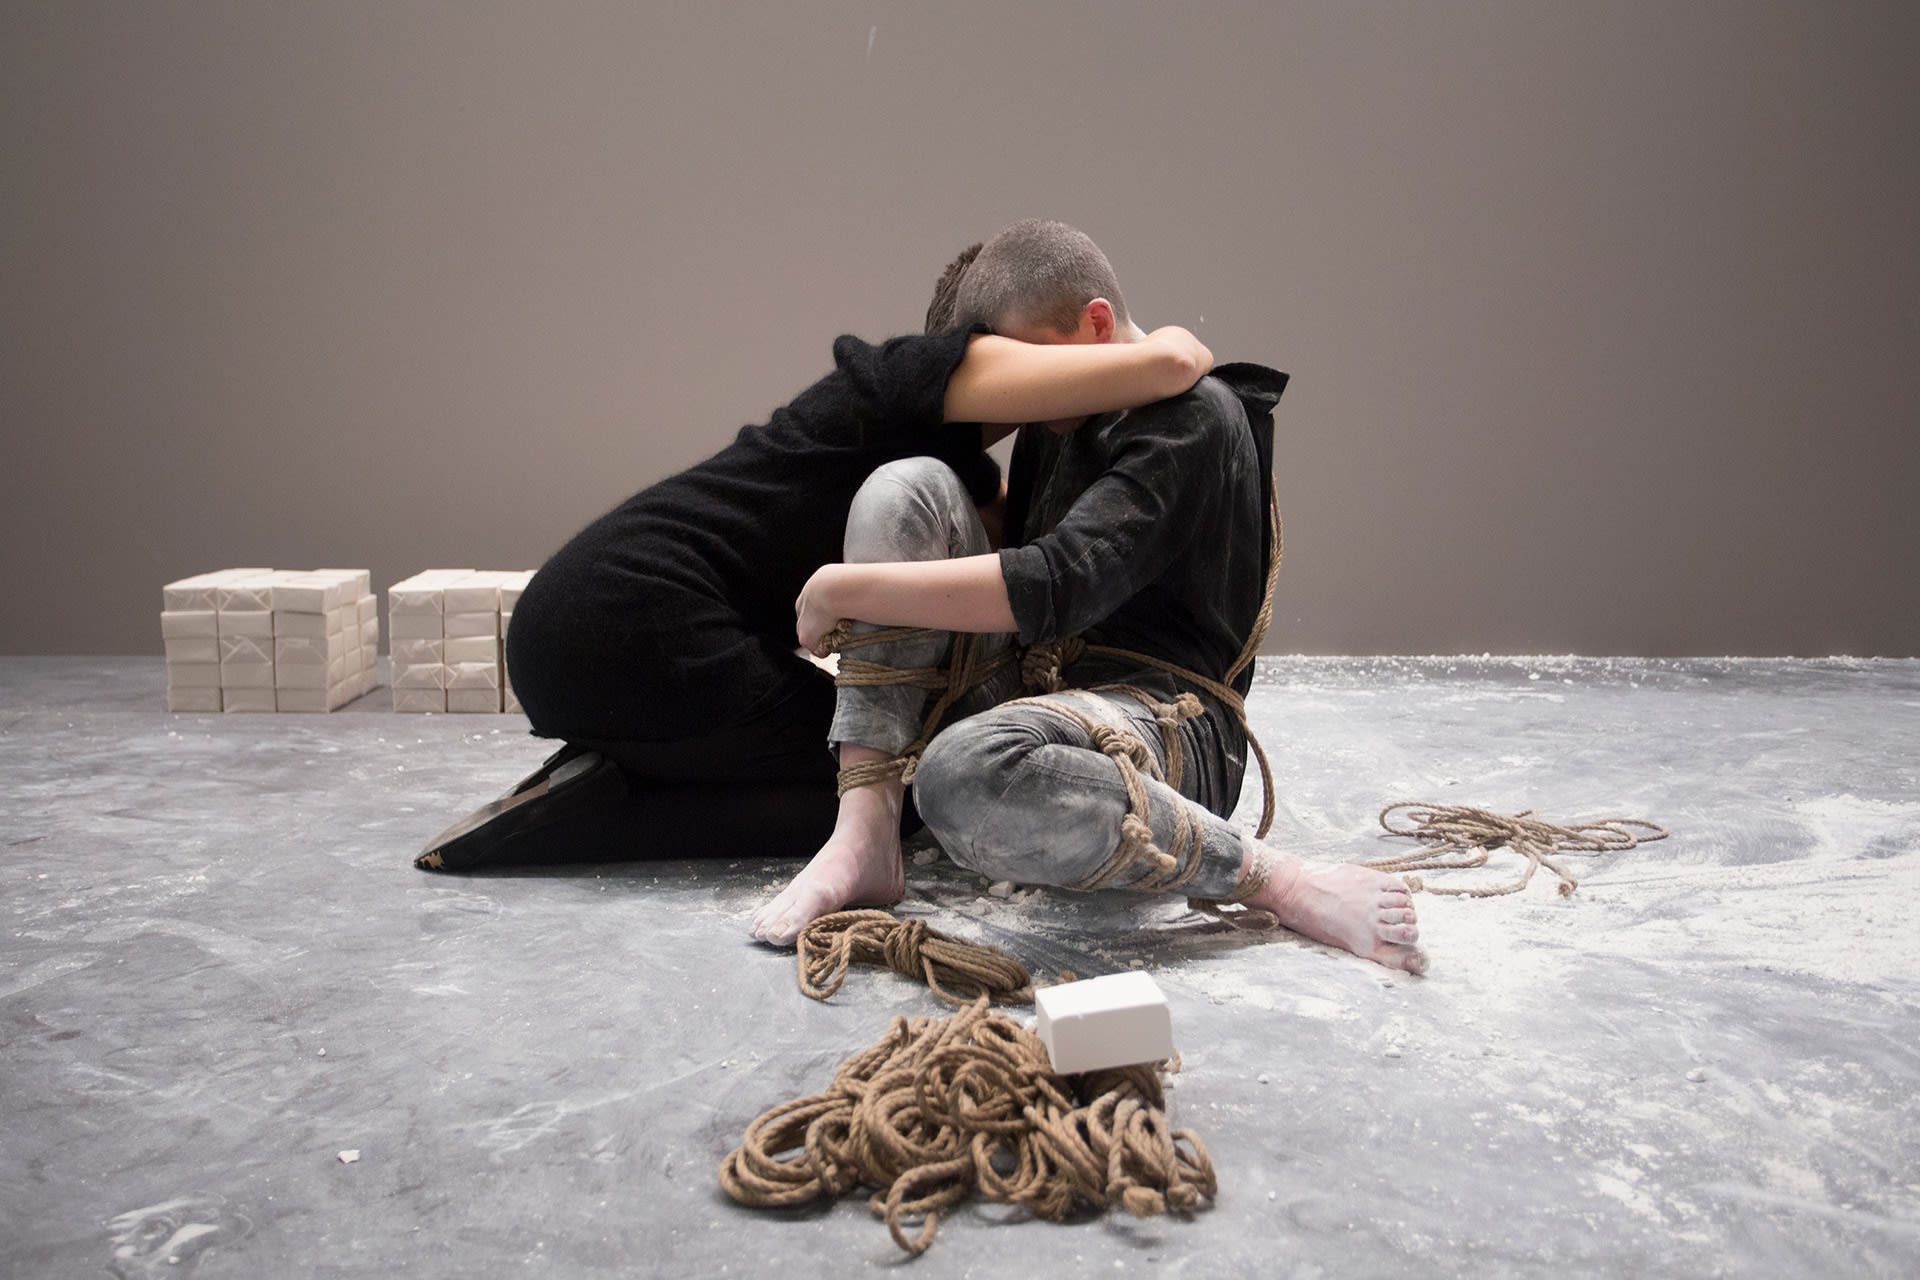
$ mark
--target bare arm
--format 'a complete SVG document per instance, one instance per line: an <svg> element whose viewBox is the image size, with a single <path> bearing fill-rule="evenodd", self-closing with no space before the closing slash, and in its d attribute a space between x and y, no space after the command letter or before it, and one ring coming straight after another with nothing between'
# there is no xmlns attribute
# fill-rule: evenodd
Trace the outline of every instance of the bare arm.
<svg viewBox="0 0 1920 1280"><path fill-rule="evenodd" d="M993 335L975 336L947 384L943 416L949 422L1018 423L1062 419L1142 406L1186 391L1212 367L1212 353L1186 329L1170 326L1157 329L1138 342L1033 344Z"/></svg>
<svg viewBox="0 0 1920 1280"><path fill-rule="evenodd" d="M1012 632L1017 630L997 554L987 554L946 560L886 563L827 564L810 577L796 603L796 632L800 645L819 655L822 638L841 619L850 618L882 626L916 626L966 632Z"/></svg>

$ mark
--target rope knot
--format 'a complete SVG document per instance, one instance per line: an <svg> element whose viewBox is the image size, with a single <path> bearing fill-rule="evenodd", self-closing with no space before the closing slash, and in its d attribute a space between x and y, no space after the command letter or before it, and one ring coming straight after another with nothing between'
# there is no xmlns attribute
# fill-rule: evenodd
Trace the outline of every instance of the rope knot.
<svg viewBox="0 0 1920 1280"><path fill-rule="evenodd" d="M1125 728L1100 724L1095 724L1089 734L1093 746L1117 761L1124 759L1138 770L1155 770L1156 766L1151 750L1143 740Z"/></svg>

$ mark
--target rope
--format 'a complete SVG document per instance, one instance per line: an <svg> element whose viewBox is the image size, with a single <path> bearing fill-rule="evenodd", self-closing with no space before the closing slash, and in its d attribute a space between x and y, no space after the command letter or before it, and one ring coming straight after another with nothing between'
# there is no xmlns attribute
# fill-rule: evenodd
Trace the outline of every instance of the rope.
<svg viewBox="0 0 1920 1280"><path fill-rule="evenodd" d="M879 910L851 910L822 916L804 927L797 940L799 984L805 995L824 1002L840 989L851 964L884 965L906 976L923 980L939 999L961 1007L983 995L1000 1004L1032 1004L1032 979L1027 969L1015 958L1000 949L951 937L917 920L901 920Z"/></svg>
<svg viewBox="0 0 1920 1280"><path fill-rule="evenodd" d="M1168 1126L1158 1063L1074 1076L1055 1074L1038 1037L989 1007L984 997L947 1018L895 1016L881 1040L843 1061L826 1091L780 1104L757 1117L719 1167L719 1185L736 1202L753 1207L789 1206L842 1195L861 1185L875 1187L868 1204L903 1250L917 1257L933 1243L940 1214L977 1191L990 1201L1019 1205L1039 1217L1059 1222L1087 1208L1103 1210L1116 1202L1136 1217L1197 1210L1217 1194L1216 1173L1197 1133Z"/></svg>
<svg viewBox="0 0 1920 1280"><path fill-rule="evenodd" d="M1363 865L1394 874L1484 866L1493 850L1505 847L1525 856L1527 863L1517 880L1503 886L1437 888L1425 885L1420 875L1406 874L1408 889L1449 896L1488 897L1514 893L1525 887L1539 867L1545 866L1559 877L1558 893L1564 897L1572 896L1579 882L1552 856L1559 852L1588 854L1623 851L1670 835L1664 827L1642 819L1618 818L1561 826L1534 817L1531 809L1507 817L1482 808L1421 802L1396 802L1382 810L1378 821L1390 834L1413 837L1428 846L1412 853L1369 861ZM1405 808L1414 825L1402 829L1390 823L1390 815ZM1641 827L1652 834L1629 832L1628 827Z"/></svg>
<svg viewBox="0 0 1920 1280"><path fill-rule="evenodd" d="M897 627L856 634L848 620L841 620L824 638L827 651L843 654L836 680L836 687L904 685L940 692L931 702L918 737L895 757L845 766L836 777L838 797L855 788L897 778L903 785L912 783L921 754L932 739L948 709L964 695L1016 660L1011 648L987 661L980 660L981 635L974 633L954 633L947 667L898 668L843 656L847 650L934 634L927 628Z"/></svg>

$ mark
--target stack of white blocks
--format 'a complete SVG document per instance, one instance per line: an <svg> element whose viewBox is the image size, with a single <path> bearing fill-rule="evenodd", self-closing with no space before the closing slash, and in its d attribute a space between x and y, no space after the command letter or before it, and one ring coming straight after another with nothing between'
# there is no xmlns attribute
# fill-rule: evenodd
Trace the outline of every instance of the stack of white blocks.
<svg viewBox="0 0 1920 1280"><path fill-rule="evenodd" d="M378 631L377 605L366 570L279 571L250 568L225 570L181 580L163 587L162 633L167 653L169 710L178 711L280 712L333 710L374 687Z"/></svg>
<svg viewBox="0 0 1920 1280"><path fill-rule="evenodd" d="M277 711L323 712L332 710L369 692L375 686L378 637L377 599L371 592L368 571L326 569L277 575L271 590L275 700Z"/></svg>
<svg viewBox="0 0 1920 1280"><path fill-rule="evenodd" d="M394 710L398 712L501 712L521 709L506 680L502 648L512 609L532 571L425 570L389 588L389 629L393 667Z"/></svg>

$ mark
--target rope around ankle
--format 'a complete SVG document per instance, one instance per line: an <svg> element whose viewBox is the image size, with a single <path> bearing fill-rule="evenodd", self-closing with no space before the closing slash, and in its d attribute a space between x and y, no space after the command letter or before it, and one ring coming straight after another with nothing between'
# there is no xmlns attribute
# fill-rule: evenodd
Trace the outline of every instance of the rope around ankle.
<svg viewBox="0 0 1920 1280"><path fill-rule="evenodd" d="M983 662L978 655L982 637L975 633L954 633L947 667L894 668L878 663L843 656L849 650L936 634L928 628L897 627L856 634L850 621L842 620L824 637L827 650L843 655L835 679L837 687L910 686L940 693L932 700L918 737L897 755L885 760L858 763L841 768L837 777L837 796L843 796L850 790L895 778L904 784L912 783L921 754L939 728L942 717L960 698L1016 660L1011 649Z"/></svg>
<svg viewBox="0 0 1920 1280"><path fill-rule="evenodd" d="M1513 893L1525 887L1539 867L1544 866L1559 877L1558 893L1564 897L1573 895L1579 882L1552 856L1557 853L1591 854L1623 851L1670 835L1664 827L1644 819L1618 818L1561 826L1534 817L1531 809L1508 817L1477 807L1405 801L1388 805L1379 816L1380 825L1391 834L1411 837L1428 845L1416 852L1369 861L1362 864L1391 874L1462 869L1484 866L1491 852L1505 846L1528 860L1517 880L1503 886L1440 888L1428 886L1418 874L1403 874L1409 889L1447 896L1488 897ZM1390 814L1405 808L1414 825L1401 829L1389 821ZM1636 834L1627 827L1642 827L1653 834Z"/></svg>
<svg viewBox="0 0 1920 1280"><path fill-rule="evenodd" d="M850 910L819 917L805 927L797 939L798 982L805 995L824 1002L841 987L851 964L885 965L896 972L925 981L934 994L946 1003L961 1006L983 996L1001 1004L1032 1004L1034 987L1028 970L1017 959L997 948L954 938L918 920L902 920L880 910Z"/></svg>
<svg viewBox="0 0 1920 1280"><path fill-rule="evenodd" d="M1038 1037L989 1007L984 997L947 1018L894 1016L883 1039L843 1061L826 1091L775 1106L755 1119L719 1166L719 1185L736 1202L753 1207L785 1206L838 1197L861 1185L877 1188L868 1201L903 1251L918 1256L932 1244L941 1213L977 1191L990 1201L1020 1205L1036 1216L1059 1222L1086 1208L1104 1209L1117 1202L1136 1217L1203 1209L1217 1193L1217 1179L1205 1147L1193 1130L1169 1128L1157 1063L1073 1076L1055 1074Z"/></svg>

